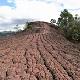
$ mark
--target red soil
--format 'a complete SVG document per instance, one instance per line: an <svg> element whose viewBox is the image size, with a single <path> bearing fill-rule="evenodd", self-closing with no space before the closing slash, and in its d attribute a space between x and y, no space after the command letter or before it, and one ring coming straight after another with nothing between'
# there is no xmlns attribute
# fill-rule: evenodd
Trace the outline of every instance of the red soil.
<svg viewBox="0 0 80 80"><path fill-rule="evenodd" d="M58 30L54 28L55 26L54 27L50 27L48 23L42 22L35 22L31 25L34 26L34 31L29 33L25 31L17 34L15 36L4 38L6 39L0 39L0 80L80 80L80 51L74 44L70 42L61 35ZM39 29L36 34L35 29Z"/></svg>

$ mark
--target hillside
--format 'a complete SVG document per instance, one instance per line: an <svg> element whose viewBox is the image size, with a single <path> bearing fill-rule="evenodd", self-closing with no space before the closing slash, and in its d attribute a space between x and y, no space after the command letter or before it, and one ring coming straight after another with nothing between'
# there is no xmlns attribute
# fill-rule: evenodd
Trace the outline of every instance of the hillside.
<svg viewBox="0 0 80 80"><path fill-rule="evenodd" d="M50 26L52 25L50 24L45 22L41 22L37 21L38 22L32 22L31 25L33 26L32 30L29 31L25 30L21 32L17 33L13 36L8 37L0 39L0 80L80 80L80 47L76 47L75 44L72 43L67 40L61 33L55 25Z"/></svg>

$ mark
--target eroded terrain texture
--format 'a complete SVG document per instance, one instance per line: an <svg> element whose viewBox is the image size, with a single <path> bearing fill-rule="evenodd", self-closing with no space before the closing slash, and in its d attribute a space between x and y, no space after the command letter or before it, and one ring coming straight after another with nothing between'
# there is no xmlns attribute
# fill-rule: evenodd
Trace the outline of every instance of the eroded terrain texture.
<svg viewBox="0 0 80 80"><path fill-rule="evenodd" d="M31 24L34 26L34 30L33 33L27 34L27 32L21 33L23 34L18 34L12 37L8 37L4 39L0 39L0 80L80 80L80 51L79 49L75 47L75 45L67 40L60 34L59 34L58 30L56 30L53 26L53 28L48 25L47 23L43 22L35 22L35 24Z"/></svg>

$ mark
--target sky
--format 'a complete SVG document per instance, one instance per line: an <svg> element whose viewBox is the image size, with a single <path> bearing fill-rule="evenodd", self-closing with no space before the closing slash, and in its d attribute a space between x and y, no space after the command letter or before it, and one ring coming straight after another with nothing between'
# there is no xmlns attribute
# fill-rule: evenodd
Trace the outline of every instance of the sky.
<svg viewBox="0 0 80 80"><path fill-rule="evenodd" d="M74 16L76 14L80 14L80 1L78 0L0 0L0 31L6 30L10 30L11 29L17 24L22 24L26 22L28 20L37 20L50 22L50 19L55 19L57 20L60 14L60 12L64 9L68 9L70 13L71 12Z"/></svg>

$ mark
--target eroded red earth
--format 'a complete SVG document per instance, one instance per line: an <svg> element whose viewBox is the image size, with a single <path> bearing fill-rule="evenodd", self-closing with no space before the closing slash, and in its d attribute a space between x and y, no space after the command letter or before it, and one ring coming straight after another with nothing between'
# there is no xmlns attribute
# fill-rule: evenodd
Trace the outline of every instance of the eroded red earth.
<svg viewBox="0 0 80 80"><path fill-rule="evenodd" d="M59 31L54 28L50 27L47 23L43 22L34 22L36 23L32 25L36 28L40 30L36 32L38 33L33 32L35 33L26 34L28 33L26 32L19 34L16 35L12 37L8 37L3 39L0 39L0 80L80 80L80 51L79 49L75 47L75 45L67 40L60 34L59 35Z"/></svg>

